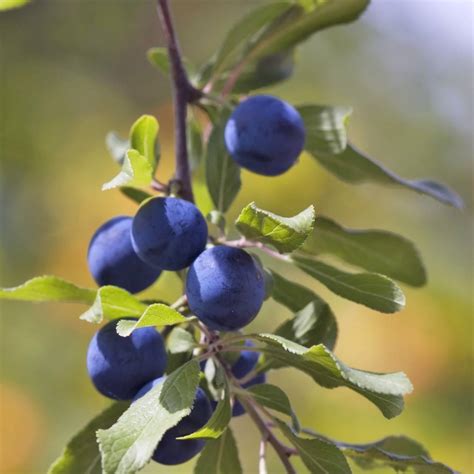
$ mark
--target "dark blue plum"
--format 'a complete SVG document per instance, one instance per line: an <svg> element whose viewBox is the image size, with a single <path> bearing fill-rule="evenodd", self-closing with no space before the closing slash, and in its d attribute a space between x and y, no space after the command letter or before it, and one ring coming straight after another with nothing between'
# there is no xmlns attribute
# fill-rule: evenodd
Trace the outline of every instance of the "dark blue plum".
<svg viewBox="0 0 474 474"><path fill-rule="evenodd" d="M256 173L268 176L275 176L283 173L293 166L304 147L305 139L305 130L303 121L297 110L289 104L277 98L266 95L258 95L246 99L237 106L227 122L225 130L225 141L227 149L234 160L241 166Z"/></svg>
<svg viewBox="0 0 474 474"><path fill-rule="evenodd" d="M117 319L105 325L95 334L90 343L87 354L87 370L95 386L99 392L108 397L119 400L131 400L140 388L150 381L163 375L166 366L167 356L162 337L158 331L152 327L138 328L129 337L120 337L116 331Z"/></svg>
<svg viewBox="0 0 474 474"><path fill-rule="evenodd" d="M95 233L90 241L87 258L90 271L98 286L113 285L123 288L132 293L140 292L153 284L160 275L161 271L146 264L139 258L133 248L130 235L132 224L132 218L127 216L120 216L112 219L103 224Z"/></svg>
<svg viewBox="0 0 474 474"><path fill-rule="evenodd" d="M206 249L194 262L188 272L186 283L186 293L191 311L212 330L235 331L249 324L256 316L262 305L265 293L265 286L263 274L250 255L241 249L222 246Z"/></svg>
<svg viewBox="0 0 474 474"><path fill-rule="evenodd" d="M148 264L163 270L177 271L188 267L205 248L207 241L208 233L206 221L195 205L182 199L157 197L147 200L142 204L134 218L131 231L133 248L141 259Z"/></svg>
<svg viewBox="0 0 474 474"><path fill-rule="evenodd" d="M266 382L266 374L264 373L260 373L262 374L259 374L254 378L248 382L242 385L243 388L248 388L255 385L262 384ZM246 413L244 408L239 401L235 400L232 409L232 416L237 417L242 415Z"/></svg>
<svg viewBox="0 0 474 474"><path fill-rule="evenodd" d="M176 438L190 434L196 431L206 424L212 414L212 408L209 400L204 391L198 387L193 407L189 415L185 417L174 427L167 431L159 443L153 454L152 459L159 463L167 465L174 465L183 463L188 461L202 450L205 444L205 440L201 439L187 440L177 440ZM134 401L146 394L152 388L157 384L162 382L165 379L162 377L146 384L134 397Z"/></svg>
<svg viewBox="0 0 474 474"><path fill-rule="evenodd" d="M250 371L254 369L259 359L260 353L255 351L241 351L238 359L232 364L231 369L234 376L239 379L247 375ZM254 344L250 340L246 340L244 344L247 347L254 347Z"/></svg>

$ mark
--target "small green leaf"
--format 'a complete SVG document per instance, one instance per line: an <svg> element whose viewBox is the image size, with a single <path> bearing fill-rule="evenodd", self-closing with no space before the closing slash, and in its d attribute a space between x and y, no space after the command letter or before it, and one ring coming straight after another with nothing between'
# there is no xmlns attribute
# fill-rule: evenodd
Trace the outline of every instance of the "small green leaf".
<svg viewBox="0 0 474 474"><path fill-rule="evenodd" d="M143 312L143 303L140 309L141 309L138 320L122 320L117 323L117 333L122 336L125 337L129 336L135 329L143 327L173 325L187 322L187 320L181 313L165 304L157 303L147 306ZM133 316L137 316L136 312Z"/></svg>
<svg viewBox="0 0 474 474"><path fill-rule="evenodd" d="M237 444L230 428L227 428L225 432L217 439L207 441L206 446L199 457L194 470L194 474L243 474L241 465L238 454Z"/></svg>
<svg viewBox="0 0 474 474"><path fill-rule="evenodd" d="M462 198L455 192L448 187L444 185L434 181L426 179L416 180L410 180L401 177L385 167L380 163L359 151L349 143L343 152L335 155L320 153L316 150L311 148L311 141L307 141L306 148L309 153L323 166L330 172L340 179L351 184L359 184L367 182L372 182L384 185L395 185L410 189L422 194L428 195L441 202L460 209L464 206Z"/></svg>
<svg viewBox="0 0 474 474"><path fill-rule="evenodd" d="M106 136L106 146L109 153L115 162L121 165L123 164L126 154L126 152L131 148L129 139L123 139L116 131L110 131Z"/></svg>
<svg viewBox="0 0 474 474"><path fill-rule="evenodd" d="M99 449L96 438L96 431L99 429L105 429L110 427L119 418L129 405L128 403L120 402L115 402L92 420L78 433L70 440L60 457L57 458L48 470L48 474L70 474L77 473L102 474L101 461Z"/></svg>
<svg viewBox="0 0 474 474"><path fill-rule="evenodd" d="M137 151L141 156L145 157L153 170L155 169L158 160L157 147L157 137L159 129L159 124L155 117L148 115L143 115L132 125L130 133L130 140L131 148Z"/></svg>
<svg viewBox="0 0 474 474"><path fill-rule="evenodd" d="M157 445L165 433L183 418L190 413L199 381L199 363L194 359L179 368L166 378L164 382L157 385L142 397L133 403L111 428L97 431L97 437L102 457L102 468L104 474L133 474L145 466L150 459Z"/></svg>
<svg viewBox="0 0 474 474"><path fill-rule="evenodd" d="M338 332L337 323L334 315L328 304L317 297L300 311L296 313L294 318L280 325L274 333L278 335L307 347L312 345L323 344L331 350L334 348Z"/></svg>
<svg viewBox="0 0 474 474"><path fill-rule="evenodd" d="M319 281L336 294L347 299L384 313L393 313L401 310L405 305L405 297L401 289L391 280L385 276L373 273L363 273L353 274L344 272L319 261L295 256L293 259L297 266L310 275Z"/></svg>
<svg viewBox="0 0 474 474"><path fill-rule="evenodd" d="M311 153L326 154L337 154L343 152L347 145L347 135L345 125L352 111L351 107L335 106L304 105L296 107L305 123L306 139L306 147Z"/></svg>
<svg viewBox="0 0 474 474"><path fill-rule="evenodd" d="M314 300L319 298L313 291L295 282L288 280L275 272L272 269L271 272L273 279L272 298L279 303L285 306L289 309L294 312L298 311L302 309Z"/></svg>
<svg viewBox="0 0 474 474"><path fill-rule="evenodd" d="M0 299L17 300L40 302L74 302L88 304L92 304L96 296L96 290L81 288L70 282L54 276L40 276L32 279L19 286L11 288L0 288Z"/></svg>
<svg viewBox="0 0 474 474"><path fill-rule="evenodd" d="M294 434L287 424L277 419L276 420L277 424L284 435L296 448L304 464L312 474L351 474L351 470L344 455L336 445L325 439L319 438L310 439L302 438Z"/></svg>
<svg viewBox="0 0 474 474"><path fill-rule="evenodd" d="M183 328L179 327L175 327L168 336L167 341L167 345L168 351L172 354L186 353L192 351L196 345L196 341L192 334L188 331Z"/></svg>
<svg viewBox="0 0 474 474"><path fill-rule="evenodd" d="M206 157L206 181L210 196L217 210L223 213L227 211L234 200L239 191L241 186L240 173L240 168L229 155L224 143L224 129L227 119L227 115L223 115L219 123L214 125L213 129L208 141Z"/></svg>
<svg viewBox="0 0 474 474"><path fill-rule="evenodd" d="M166 76L170 74L170 63L168 53L166 48L162 47L152 47L147 52L147 57L150 63Z"/></svg>
<svg viewBox="0 0 474 474"><path fill-rule="evenodd" d="M426 272L418 252L413 243L407 239L391 232L376 230L355 230L346 228L325 217L317 217L314 231L304 244L302 250L313 255L332 254L351 264L373 272L379 273L414 286L423 286L426 282Z"/></svg>
<svg viewBox="0 0 474 474"><path fill-rule="evenodd" d="M139 204L140 204L147 199L151 198L153 196L152 195L142 190L136 188L124 186L125 187L120 187L120 191L126 196L130 199Z"/></svg>
<svg viewBox="0 0 474 474"><path fill-rule="evenodd" d="M32 0L0 0L0 12L18 8L22 7L28 4Z"/></svg>
<svg viewBox="0 0 474 474"><path fill-rule="evenodd" d="M390 468L397 472L403 472L408 471L417 474L456 474L454 470L443 464L432 460L425 448L415 441L409 438L402 436L391 436L372 443L364 444L357 444L337 443L338 446L346 456L354 460L357 465L363 469L368 470L386 468Z"/></svg>
<svg viewBox="0 0 474 474"><path fill-rule="evenodd" d="M300 213L293 217L289 218L282 217L264 210L260 209L252 202L242 210L236 221L236 225L238 229L247 239L256 241L273 246L281 253L288 253L293 251L300 247L313 230L315 215L314 207L310 206Z"/></svg>
<svg viewBox="0 0 474 474"><path fill-rule="evenodd" d="M103 191L125 186L140 187L149 186L153 177L153 168L145 156L141 155L137 150L128 150L125 156L123 164L120 173L111 180L102 186Z"/></svg>
<svg viewBox="0 0 474 474"><path fill-rule="evenodd" d="M403 395L411 392L413 388L411 383L405 374L401 372L384 374L369 372L351 368L335 357L333 353L321 344L308 348L273 334L262 334L248 337L263 342L268 346L260 349L267 356L285 366L293 366L310 376L320 385L327 388L333 388L341 386L347 387L362 395L376 405L387 419L399 415L403 409Z"/></svg>
<svg viewBox="0 0 474 474"><path fill-rule="evenodd" d="M100 324L104 318L113 319L124 317L139 317L147 308L146 304L142 303L134 296L125 290L121 288L113 286L103 286L97 291L95 299L92 306L84 313L79 318L92 323ZM129 322L135 323L133 320Z"/></svg>
<svg viewBox="0 0 474 474"><path fill-rule="evenodd" d="M178 438L183 440L188 439L195 439L199 438L216 439L220 437L226 431L232 416L232 410L230 401L229 388L226 382L222 391L224 396L219 399L217 406L208 422L199 430L189 435Z"/></svg>

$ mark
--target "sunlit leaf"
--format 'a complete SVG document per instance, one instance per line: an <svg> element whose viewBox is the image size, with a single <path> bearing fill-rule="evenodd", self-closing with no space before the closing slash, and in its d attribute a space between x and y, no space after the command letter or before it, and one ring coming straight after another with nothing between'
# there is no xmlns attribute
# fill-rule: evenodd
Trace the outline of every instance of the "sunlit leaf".
<svg viewBox="0 0 474 474"><path fill-rule="evenodd" d="M179 368L166 378L162 383L158 384L131 405L112 427L106 430L101 429L96 433L102 457L102 468L104 474L132 474L138 471L148 463L157 445L167 430L173 427L183 418L190 413L199 381L199 363L194 359Z"/></svg>
<svg viewBox="0 0 474 474"><path fill-rule="evenodd" d="M96 296L96 290L88 289L79 287L72 283L57 277L48 275L33 278L19 286L10 288L0 288L0 299L16 300L40 302L74 302L88 304L92 304Z"/></svg>
<svg viewBox="0 0 474 474"><path fill-rule="evenodd" d="M311 376L317 383L326 388L333 388L343 386L347 387L362 395L376 405L387 419L399 415L403 409L403 395L410 393L413 388L411 383L405 374L401 372L384 374L364 371L348 367L322 344L308 348L273 334L262 334L246 337L264 342L267 346L259 349L268 357L275 360L285 366L292 366Z"/></svg>
<svg viewBox="0 0 474 474"><path fill-rule="evenodd" d="M230 400L230 396L228 384L226 382L223 389L223 396L219 400L217 406L208 422L199 430L186 436L181 437L177 439L195 439L199 438L216 439L223 435L227 428L232 416L232 410Z"/></svg>
<svg viewBox="0 0 474 474"><path fill-rule="evenodd" d="M236 221L236 226L241 233L248 239L270 245L276 248L279 252L284 253L292 252L301 246L313 230L315 215L314 207L310 206L302 212L291 218L286 218L258 208L254 203L250 203L241 212Z"/></svg>
<svg viewBox="0 0 474 474"><path fill-rule="evenodd" d="M146 307L144 311L141 311L138 320L129 320L123 319L117 323L117 333L122 336L125 337L129 336L135 329L144 327L172 325L187 322L187 320L181 313L165 304L157 303ZM133 316L137 316L136 312ZM140 309L144 308L142 305Z"/></svg>

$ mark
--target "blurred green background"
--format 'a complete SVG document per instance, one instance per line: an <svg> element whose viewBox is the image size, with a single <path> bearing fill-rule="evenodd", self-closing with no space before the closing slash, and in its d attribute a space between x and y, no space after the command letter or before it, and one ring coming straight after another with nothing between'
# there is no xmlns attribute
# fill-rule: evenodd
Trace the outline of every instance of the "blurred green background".
<svg viewBox="0 0 474 474"><path fill-rule="evenodd" d="M286 274L316 289L331 303L338 317L341 334L335 351L348 365L376 371L404 370L415 383L415 393L407 398L406 412L388 422L363 398L344 389L323 390L303 375L287 370L271 373L270 381L286 388L303 424L336 438L353 442L368 442L389 434L408 434L427 446L434 457L465 473L474 472L472 461L472 187L473 65L473 4L469 1L377 0L358 23L323 31L299 48L297 69L293 79L271 90L288 101L351 105L355 108L348 128L352 142L405 177L436 177L460 191L467 204L463 213L411 192L368 185L353 187L340 183L306 156L285 176L270 179L243 172L243 189L231 211L232 217L252 199L263 208L290 215L314 202L317 211L350 226L383 228L398 232L416 241L428 266L429 286L419 291L405 287L409 305L401 314L386 316L340 299L300 274L284 268ZM171 175L173 163L173 125L169 83L146 62L145 50L162 43L153 1L111 0L106 1L40 0L23 9L0 14L0 185L1 213L0 286L14 286L37 274L55 274L83 285L94 285L86 267L86 250L91 234L104 220L119 214L134 214L134 205L116 191L100 192L100 185L116 173L116 166L105 152L104 137L111 128L126 134L132 122L142 113L154 113L160 121L163 156L158 175L164 179ZM1 304L0 469L2 473L41 473L60 451L68 438L108 402L94 391L85 372L85 352L94 327L77 319L84 308L76 305L9 303ZM220 0L173 0L173 6L183 49L189 59L198 63L212 54L235 19L260 2ZM256 472L258 434L245 416L233 421L246 474ZM270 330L287 316L286 310L270 302L252 326ZM147 295L165 296L168 287L177 292L175 277L166 275ZM151 465L146 472L192 473L192 463L174 468ZM271 453L269 472L278 474L282 469ZM200 192L201 204L208 201Z"/></svg>

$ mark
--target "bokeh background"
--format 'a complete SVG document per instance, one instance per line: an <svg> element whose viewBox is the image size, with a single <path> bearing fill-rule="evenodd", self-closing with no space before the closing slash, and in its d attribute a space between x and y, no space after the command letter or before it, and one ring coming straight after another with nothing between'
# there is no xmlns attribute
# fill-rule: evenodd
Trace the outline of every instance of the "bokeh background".
<svg viewBox="0 0 474 474"><path fill-rule="evenodd" d="M473 4L467 0L375 0L359 22L319 33L299 49L295 78L271 91L294 103L306 102L351 105L355 108L348 128L353 143L406 177L436 177L458 190L467 202L462 212L410 191L366 185L355 187L340 183L306 155L287 175L270 179L243 172L243 188L230 213L232 217L252 199L261 207L289 216L314 202L318 211L348 226L382 228L401 233L416 241L428 266L429 284L422 290L405 289L408 299L407 309L389 317L340 299L300 274L284 271L318 291L333 305L341 330L335 353L352 366L379 371L405 370L415 384L415 393L408 397L405 413L387 422L370 403L346 389L323 390L302 375L286 369L270 374L270 381L286 388L303 424L345 441L368 442L389 434L408 434L428 446L433 456L466 474L472 472L472 220L473 32ZM125 135L133 121L142 113L154 113L160 121L163 156L158 175L165 180L173 171L173 124L168 81L147 63L145 50L162 43L152 1L122 0L39 0L24 9L0 14L0 63L1 211L0 286L14 286L37 274L55 274L87 286L94 285L86 267L86 250L91 234L104 220L119 214L134 214L134 205L116 191L100 192L101 185L117 172L105 149L103 136L113 128ZM85 352L94 327L77 319L83 306L1 302L0 473L41 473L59 453L68 438L109 402L94 392L85 372ZM215 50L233 21L260 2L229 0L172 0L177 26L185 55L198 64ZM246 416L233 421L246 474L256 472L258 434ZM252 327L271 330L289 314L271 301ZM178 289L174 276L165 276L147 295L175 297ZM192 463L174 468L148 467L147 472L192 473ZM270 455L270 473L282 472L277 460ZM210 204L201 189L198 197L204 209Z"/></svg>

